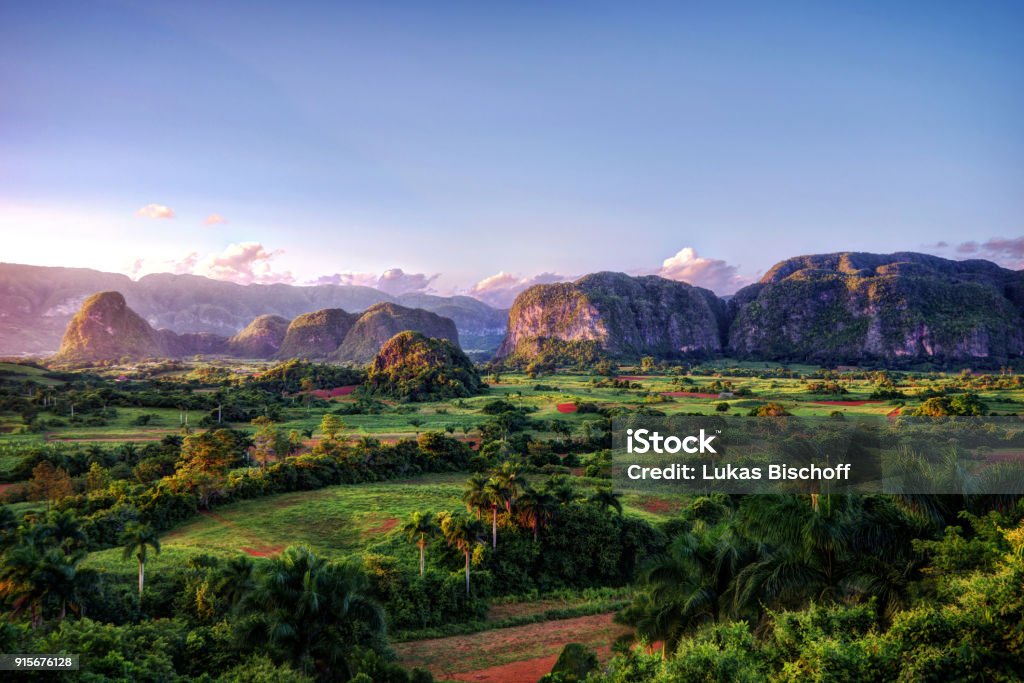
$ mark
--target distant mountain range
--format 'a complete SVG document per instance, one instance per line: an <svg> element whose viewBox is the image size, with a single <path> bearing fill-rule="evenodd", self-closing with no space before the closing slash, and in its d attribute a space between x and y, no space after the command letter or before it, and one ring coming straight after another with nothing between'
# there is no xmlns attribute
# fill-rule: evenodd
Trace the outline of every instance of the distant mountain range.
<svg viewBox="0 0 1024 683"><path fill-rule="evenodd" d="M49 268L0 264L0 355L55 352L67 326L72 349L79 333L97 342L67 356L104 358L119 350L129 355L220 353L242 357L299 358L367 363L388 338L406 329L454 341L479 358L491 355L517 362L583 360L599 355L622 358L727 355L743 359L824 363L927 360L996 363L1024 356L1024 271L1010 270L984 260L955 261L913 252L886 254L843 252L795 257L778 263L758 282L725 299L699 287L654 276L634 277L620 273L593 273L574 282L532 286L517 297L510 312L496 310L472 298L411 294L393 297L372 288L349 286L238 285L195 276L151 275L136 282L125 276L83 269ZM74 314L90 294L104 291L124 294L100 301L102 315ZM124 344L114 344L99 321L116 320Z"/></svg>
<svg viewBox="0 0 1024 683"><path fill-rule="evenodd" d="M442 339L458 347L458 333L452 320L421 309L412 309L389 302L376 304L358 315L334 308L302 315L290 322L276 316L263 315L256 318L241 332L230 339L210 333L178 333L165 329L157 330L128 306L120 292L99 292L87 298L66 327L56 359L64 362L81 363L159 358L179 358L205 354L232 356L251 359L283 359L300 358L343 363L365 364L371 361L385 343L400 332L412 331L429 338Z"/></svg>
<svg viewBox="0 0 1024 683"><path fill-rule="evenodd" d="M338 285L299 286L279 284L246 286L192 275L153 274L135 281L124 275L87 269L32 266L0 263L0 355L45 355L57 352L67 324L89 295L106 291L121 292L128 306L154 328L169 330L179 335L203 333L232 338L261 315L272 315L289 321L302 314L336 307L355 314L379 303L393 303L436 313L454 321L463 350L485 356L496 350L506 331L507 311L495 309L469 296L444 297L417 293L394 296L369 287Z"/></svg>
<svg viewBox="0 0 1024 683"><path fill-rule="evenodd" d="M596 273L570 283L537 285L520 294L510 310L509 331L497 355L523 361L548 357L584 357L595 350L620 357L726 354L740 358L762 360L803 360L823 363L933 359L958 362L984 359L989 364L1024 355L1024 271L1013 271L984 260L954 261L911 251L886 255L846 252L792 258L775 265L760 281L741 290L726 301L701 288L650 276L636 278L618 273Z"/></svg>

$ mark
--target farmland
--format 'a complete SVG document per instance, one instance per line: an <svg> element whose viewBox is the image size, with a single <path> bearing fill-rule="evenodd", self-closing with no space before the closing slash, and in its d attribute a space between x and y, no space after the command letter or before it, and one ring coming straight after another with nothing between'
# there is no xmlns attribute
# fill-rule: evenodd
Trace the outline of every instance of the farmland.
<svg viewBox="0 0 1024 683"><path fill-rule="evenodd" d="M483 375L488 387L477 396L414 403L365 393L351 384L297 388L296 381L272 385L273 368L264 363L184 362L168 367L109 367L81 373L54 373L35 366L4 364L0 376L22 407L0 413L0 492L14 518L42 524L56 510L78 514L88 537L79 568L102 577L106 598L96 612L117 623L149 617L182 619L206 629L238 619L247 605L208 595L244 559L256 576L276 562L298 561L290 549L303 547L325 564L358 567L370 577L366 590L387 613L390 666L424 669L442 680L533 681L550 669L565 644L582 643L606 667L619 637L662 640L636 613L652 590L642 570L675 552L670 538L725 539L753 533L750 527L727 526L751 513L750 505L650 493L618 495L609 489L606 455L609 415L644 411L660 415L747 415L866 416L885 422L945 401L979 408L989 415L1013 415L1024 408L1024 388L1016 375L844 370L721 361L698 365L623 366L608 374L566 369L538 375L499 368ZM146 559L147 592L142 613L131 607L139 563L122 549L121 534L140 515L155 529L160 549ZM517 482L499 505L467 499L473 476ZM439 524L424 543L425 573L418 575L420 548L406 526L424 512ZM477 525L464 554L439 528L453 519ZM51 500L48 495L45 464L67 477L66 490ZM517 512L517 498L545 506L542 513ZM223 446L225 457L212 475L210 453ZM994 459L1014 460L1017 450L992 450ZM844 525L872 516L852 509ZM763 605L737 614L761 619Z"/></svg>

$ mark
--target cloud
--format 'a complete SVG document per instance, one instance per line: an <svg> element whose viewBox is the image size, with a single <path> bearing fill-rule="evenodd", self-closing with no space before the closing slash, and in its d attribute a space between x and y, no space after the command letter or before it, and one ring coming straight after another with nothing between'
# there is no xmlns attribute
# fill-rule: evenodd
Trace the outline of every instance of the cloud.
<svg viewBox="0 0 1024 683"><path fill-rule="evenodd" d="M664 261L661 268L655 273L665 278L684 282L709 289L720 295L730 294L749 283L751 279L739 275L737 267L730 264L723 260L700 257L693 247L684 247L678 253Z"/></svg>
<svg viewBox="0 0 1024 683"><path fill-rule="evenodd" d="M227 219L222 216L218 213L212 213L204 219L203 224L209 226L220 225L228 223Z"/></svg>
<svg viewBox="0 0 1024 683"><path fill-rule="evenodd" d="M273 271L272 259L284 253L284 249L269 250L257 242L242 242L228 245L220 255L211 255L194 265L193 273L245 285L256 284L294 283L294 278L290 271L278 272Z"/></svg>
<svg viewBox="0 0 1024 683"><path fill-rule="evenodd" d="M522 277L508 272L500 272L481 280L472 286L466 293L490 305L500 308L509 308L518 294L531 286L538 284L547 284L569 280L569 277L553 273L547 272L528 277Z"/></svg>
<svg viewBox="0 0 1024 683"><path fill-rule="evenodd" d="M136 216L154 219L174 219L176 216L175 212L168 206L160 204L150 203L136 211Z"/></svg>
<svg viewBox="0 0 1024 683"><path fill-rule="evenodd" d="M952 246L946 242L939 242L926 248L940 252L948 253L951 249L954 256L966 256L989 260L1008 268L1017 269L1024 269L1024 236L1011 238L995 237L982 242L974 240L966 241Z"/></svg>
<svg viewBox="0 0 1024 683"><path fill-rule="evenodd" d="M439 275L428 275L421 273L406 273L402 268L392 268L379 275L371 273L337 273L329 275L324 275L309 283L313 285L332 285L361 286L374 288L392 295L398 295L406 293L431 291L430 286Z"/></svg>
<svg viewBox="0 0 1024 683"><path fill-rule="evenodd" d="M390 294L395 295L411 292L422 292L427 290L432 282L437 278L437 274L430 276L420 273L406 273L400 268L394 268L386 271L379 278L377 288Z"/></svg>

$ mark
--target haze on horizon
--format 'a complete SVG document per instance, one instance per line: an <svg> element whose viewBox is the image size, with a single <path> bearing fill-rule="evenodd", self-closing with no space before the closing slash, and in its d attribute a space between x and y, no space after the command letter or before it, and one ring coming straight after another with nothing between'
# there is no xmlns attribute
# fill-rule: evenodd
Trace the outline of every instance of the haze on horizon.
<svg viewBox="0 0 1024 683"><path fill-rule="evenodd" d="M188 272L240 282L353 283L399 292L469 293L502 306L525 285L603 270L658 273L728 294L785 257L829 251L924 251L954 258L987 258L1009 267L1024 268L1024 5L1017 3L738 3L729 9L674 4L568 3L525 4L411 3L365 6L313 2L297 6L242 3L14 2L0 5L0 261L83 267L126 273Z"/></svg>

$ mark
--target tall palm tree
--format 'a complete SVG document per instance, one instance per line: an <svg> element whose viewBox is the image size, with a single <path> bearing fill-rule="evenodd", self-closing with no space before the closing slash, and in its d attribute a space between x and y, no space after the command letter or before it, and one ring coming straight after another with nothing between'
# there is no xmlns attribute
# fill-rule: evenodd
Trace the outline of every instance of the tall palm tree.
<svg viewBox="0 0 1024 683"><path fill-rule="evenodd" d="M474 473L467 481L464 487L462 498L467 507L467 512L471 512L475 510L477 519L481 518L483 508L488 505L488 502L485 490L487 479L482 473Z"/></svg>
<svg viewBox="0 0 1024 683"><path fill-rule="evenodd" d="M43 623L42 604L46 594L46 588L38 579L37 573L42 554L37 546L30 542L22 542L8 551L0 568L0 596L11 605L13 615L17 615L28 609L31 613L31 623L34 629Z"/></svg>
<svg viewBox="0 0 1024 683"><path fill-rule="evenodd" d="M450 513L444 513L440 518L440 526L444 537L449 546L454 547L464 554L465 562L465 583L466 595L470 596L470 569L471 555L475 546L479 544L483 533L483 525L478 521L464 515L457 515Z"/></svg>
<svg viewBox="0 0 1024 683"><path fill-rule="evenodd" d="M521 523L532 529L534 542L538 541L539 529L543 526L553 517L558 506L557 502L553 496L544 492L539 492L532 488L526 487L517 501L517 514Z"/></svg>
<svg viewBox="0 0 1024 683"><path fill-rule="evenodd" d="M490 478L485 485L484 492L485 498L490 505L492 518L492 548L496 548L497 534L497 522L498 508L504 505L509 495L508 489L498 479Z"/></svg>
<svg viewBox="0 0 1024 683"><path fill-rule="evenodd" d="M98 576L95 570L79 568L79 563L86 556L86 552L81 550L71 553L66 553L57 548L50 548L41 557L35 576L35 580L42 590L45 603L57 606L57 621L63 621L69 608L77 615L82 614L83 594L88 585L95 582Z"/></svg>
<svg viewBox="0 0 1024 683"><path fill-rule="evenodd" d="M138 561L139 565L138 582L138 602L141 606L144 586L145 563L150 549L156 554L160 554L160 543L157 534L150 526L136 522L130 522L126 527L120 539L123 549L123 557L126 561L134 556Z"/></svg>
<svg viewBox="0 0 1024 683"><path fill-rule="evenodd" d="M493 474L491 478L498 483L504 492L503 503L506 509L507 514L511 515L512 511L512 507L521 490L528 484L520 475L519 470L519 466L506 460Z"/></svg>
<svg viewBox="0 0 1024 683"><path fill-rule="evenodd" d="M551 494L559 504L566 505L573 501L576 496L576 491L574 485L566 475L556 475L547 480L543 487L543 491Z"/></svg>
<svg viewBox="0 0 1024 683"><path fill-rule="evenodd" d="M419 549L419 570L420 576L424 576L425 566L425 549L428 539L437 535L440 530L431 512L413 511L402 530L407 539L417 545Z"/></svg>

